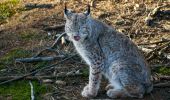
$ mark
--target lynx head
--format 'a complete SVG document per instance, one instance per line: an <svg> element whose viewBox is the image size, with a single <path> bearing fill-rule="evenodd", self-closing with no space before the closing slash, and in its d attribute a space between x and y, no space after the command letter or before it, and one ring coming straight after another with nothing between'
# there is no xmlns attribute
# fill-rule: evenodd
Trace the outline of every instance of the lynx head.
<svg viewBox="0 0 170 100"><path fill-rule="evenodd" d="M88 22L89 24L89 20L88 20L90 16L90 7L88 4L88 8L86 12L84 13L73 13L70 9L69 11L65 5L64 13L65 19L66 17L65 31L69 37L72 41L77 41L81 42L79 41L83 42L83 41L88 38L89 31L89 27L90 29Z"/></svg>

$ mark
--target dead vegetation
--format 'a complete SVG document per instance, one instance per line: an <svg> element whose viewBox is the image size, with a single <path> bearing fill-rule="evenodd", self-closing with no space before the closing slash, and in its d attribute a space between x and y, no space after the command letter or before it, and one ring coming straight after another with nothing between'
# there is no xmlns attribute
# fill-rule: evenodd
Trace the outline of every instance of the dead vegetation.
<svg viewBox="0 0 170 100"><path fill-rule="evenodd" d="M18 85L15 81L20 82L21 79L26 81L19 83L22 84L30 83L27 80L36 81L40 86L33 84L34 89L35 87L44 88L43 84L48 88L42 92L33 94L36 99L44 100L65 100L69 99L78 100L76 99L84 100L86 99L81 97L80 92L87 82L88 78L88 68L76 53L72 44L68 41L67 37L64 33L64 26L63 9L64 1L60 0L58 2L54 0L44 0L40 2L32 0L21 0L18 9L23 9L19 12L14 12L16 13L4 19L0 26L0 85L4 86L0 90L0 99L14 98L16 95L9 91L5 92L3 88L8 88L8 85L13 87L13 84ZM169 21L170 19L170 6L168 0L110 0L104 1L94 0L90 0L90 4L92 7L92 16L108 24L113 26L116 30L121 32L128 36L133 41L134 41L143 52L151 67L153 78L155 88L151 94L148 95L142 100L161 99L165 100L170 98L169 94L170 88L169 82L170 80L170 25ZM85 11L87 2L86 0L70 0L68 3L68 7L78 12ZM97 99L108 99L105 94L105 91L100 91ZM31 92L29 88L31 86L27 86L26 97L30 98ZM106 81L102 83L101 88L105 88ZM21 95L15 100L24 99ZM42 89L35 89L34 92L41 90ZM14 88L10 89L14 91Z"/></svg>

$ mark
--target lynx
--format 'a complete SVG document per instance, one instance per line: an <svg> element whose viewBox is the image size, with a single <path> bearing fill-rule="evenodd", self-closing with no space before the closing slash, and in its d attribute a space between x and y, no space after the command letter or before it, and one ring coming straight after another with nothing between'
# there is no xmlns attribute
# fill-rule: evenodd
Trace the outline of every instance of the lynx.
<svg viewBox="0 0 170 100"><path fill-rule="evenodd" d="M150 70L147 64L142 55L139 51L136 45L127 37L121 33L118 32L110 26L109 26L104 23L92 18L90 15L90 7L88 4L88 8L86 12L82 13L74 13L65 6L64 13L65 19L66 17L65 31L74 45L77 51L85 62L89 65L89 81L87 86L85 86L82 92L82 96L85 97L89 98L97 96L97 95L100 85L102 75L106 77L107 80L108 78L109 83L107 87L106 88L107 92L107 96L111 97L112 98L117 98L130 97L143 98L144 93L150 93L152 90L152 83L150 79Z"/></svg>

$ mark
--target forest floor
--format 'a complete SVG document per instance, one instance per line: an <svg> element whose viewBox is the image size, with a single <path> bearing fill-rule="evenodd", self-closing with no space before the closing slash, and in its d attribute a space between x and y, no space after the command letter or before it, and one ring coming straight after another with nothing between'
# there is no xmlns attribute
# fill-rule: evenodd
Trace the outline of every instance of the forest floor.
<svg viewBox="0 0 170 100"><path fill-rule="evenodd" d="M71 42L68 41L65 35L59 38L58 42L52 50L45 50L46 48L50 48L56 40L64 31L64 25L65 21L63 13L64 5L63 0L0 0L0 86L0 100L30 100L31 96L31 89L29 82L33 83L35 99L40 100L87 100L80 95L83 88L88 82L88 67L76 53ZM91 16L112 26L118 31L126 35L142 50L145 57L150 65L152 73L152 77L154 84L154 88L152 93L145 95L142 100L170 100L170 0L101 0L94 0L90 2L91 8ZM18 58L37 58L34 56L43 50L38 57L50 57L59 56L61 57L51 61L43 61L27 63L15 61ZM71 0L67 2L68 8L73 9L78 12L86 11L86 0ZM107 80L103 78L98 96L93 99L111 99L106 96L105 86L107 85ZM33 72L31 75L17 79L16 78L27 74ZM16 80L1 85L1 83L13 79ZM158 6L162 6L155 14L154 12ZM57 64L55 66L47 67L53 64ZM147 17L150 12L152 12L151 16Z"/></svg>

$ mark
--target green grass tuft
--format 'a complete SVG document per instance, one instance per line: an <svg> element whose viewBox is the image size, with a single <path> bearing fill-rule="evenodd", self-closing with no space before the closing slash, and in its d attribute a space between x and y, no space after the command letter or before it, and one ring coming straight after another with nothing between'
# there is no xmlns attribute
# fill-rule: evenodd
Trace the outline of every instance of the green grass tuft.
<svg viewBox="0 0 170 100"><path fill-rule="evenodd" d="M159 68L157 72L160 74L165 75L170 75L170 68L168 67L163 67Z"/></svg>
<svg viewBox="0 0 170 100"><path fill-rule="evenodd" d="M5 84L7 85L0 86L0 97L1 97L5 100L6 100L6 98L10 96L12 99L13 100L30 100L31 91L29 83L29 81L16 81L18 82L14 82L10 84ZM44 85L40 85L38 82L34 81L31 83L33 84L36 100L40 100L42 99L40 95L40 94L44 94L46 91L46 86Z"/></svg>
<svg viewBox="0 0 170 100"><path fill-rule="evenodd" d="M7 1L0 3L0 23L2 23L2 21L3 21L9 17L10 17L17 12L16 6L17 6L18 3L19 5L20 0L7 0Z"/></svg>
<svg viewBox="0 0 170 100"><path fill-rule="evenodd" d="M4 67L3 66L9 65L14 63L15 59L18 58L22 58L27 57L31 55L31 52L23 49L21 48L16 48L10 51L5 55L1 58L0 59L0 69Z"/></svg>
<svg viewBox="0 0 170 100"><path fill-rule="evenodd" d="M35 31L27 31L23 32L19 34L19 38L26 41L33 40L39 40L45 38L41 35L43 34L40 34Z"/></svg>
<svg viewBox="0 0 170 100"><path fill-rule="evenodd" d="M87 67L85 67L82 71L84 77L88 77L89 75L89 68Z"/></svg>

